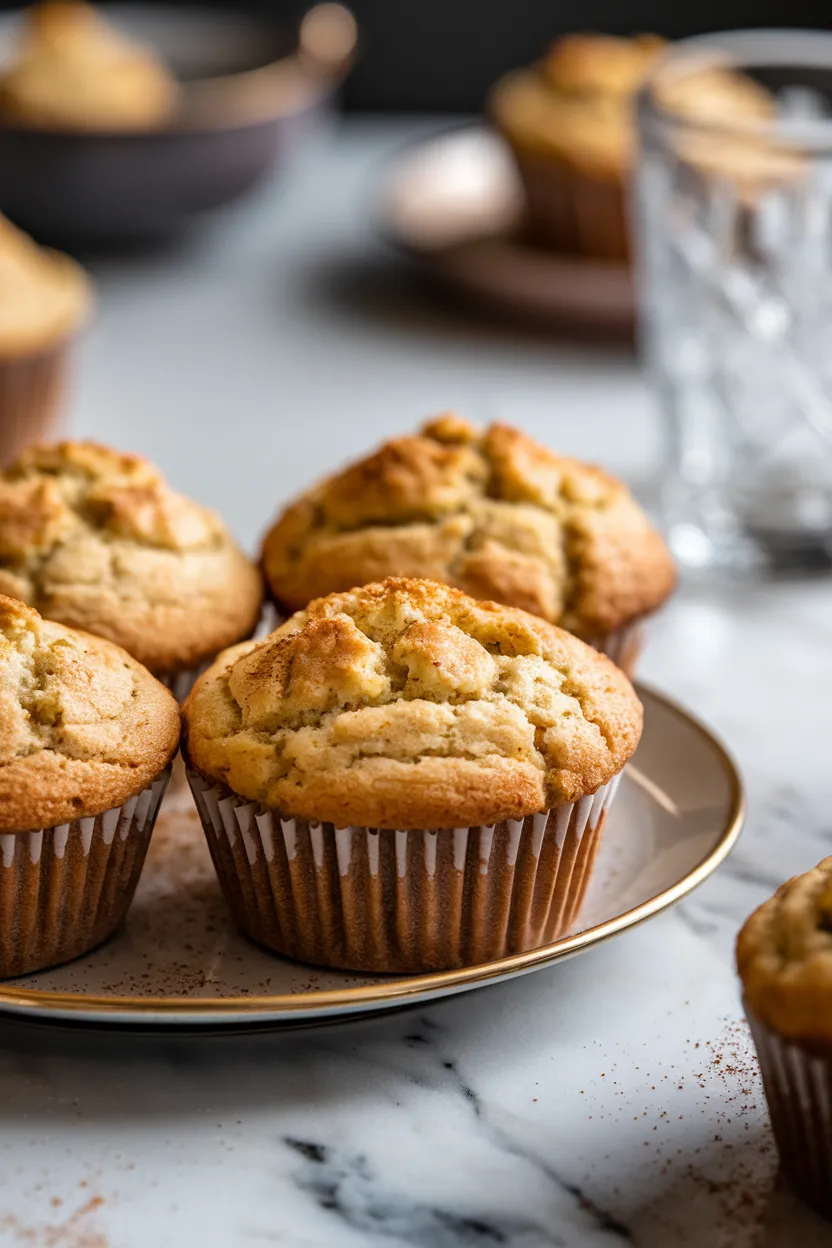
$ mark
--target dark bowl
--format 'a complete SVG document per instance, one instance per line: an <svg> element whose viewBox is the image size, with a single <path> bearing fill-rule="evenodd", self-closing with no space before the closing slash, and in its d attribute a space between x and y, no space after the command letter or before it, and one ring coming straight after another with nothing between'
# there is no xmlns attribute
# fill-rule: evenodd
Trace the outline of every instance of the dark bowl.
<svg viewBox="0 0 832 1248"><path fill-rule="evenodd" d="M0 121L0 210L42 241L95 245L140 239L177 232L195 216L237 199L277 167L292 145L330 101L353 57L356 30L350 14L340 6L325 4L309 11L292 38L275 23L228 12L118 4L101 7L108 20L158 50L182 85L181 103L166 127L139 133L33 129ZM8 58L19 14L0 18L0 60Z"/></svg>

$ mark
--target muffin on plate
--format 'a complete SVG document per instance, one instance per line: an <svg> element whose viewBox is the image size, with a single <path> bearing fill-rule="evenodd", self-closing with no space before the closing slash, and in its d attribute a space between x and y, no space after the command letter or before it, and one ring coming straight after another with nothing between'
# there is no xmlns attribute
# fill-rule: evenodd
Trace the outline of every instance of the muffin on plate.
<svg viewBox="0 0 832 1248"><path fill-rule="evenodd" d="M634 102L636 94L667 45L655 35L640 35L629 39L577 33L558 40L537 65L508 74L494 87L489 104L490 115L510 146L525 191L530 241L564 252L620 263L630 259L627 195L635 145ZM742 74L725 69L709 69L691 77L690 84L670 86L661 101L668 110L686 118L755 118L771 116L773 106L770 94Z"/></svg>
<svg viewBox="0 0 832 1248"><path fill-rule="evenodd" d="M649 34L628 39L579 33L558 40L536 66L507 75L494 87L489 104L490 115L510 146L525 190L530 241L565 252L622 262L629 258L626 194L634 140L631 112L634 98L644 77L664 48L664 40Z"/></svg>
<svg viewBox="0 0 832 1248"><path fill-rule="evenodd" d="M813 869L788 881L748 918L738 937L737 960L744 996L744 1004L756 1046L781 1164L796 1192L824 1216L832 1217L832 958L832 857L828 857Z"/></svg>
<svg viewBox="0 0 832 1248"><path fill-rule="evenodd" d="M111 643L48 621L17 600L0 597L0 978L23 974L80 956L108 937L121 921L133 896L179 738L179 711L173 696L127 653Z"/></svg>
<svg viewBox="0 0 832 1248"><path fill-rule="evenodd" d="M0 474L0 592L27 602L48 618L100 635L122 646L181 697L218 650L251 635L259 618L262 594L260 573L239 549L215 513L172 490L158 470L146 460L87 441L33 446Z"/></svg>
<svg viewBox="0 0 832 1248"><path fill-rule="evenodd" d="M393 575L425 577L453 585L470 594L527 610L576 634L610 655L624 670L632 670L642 641L644 620L662 604L675 585L674 565L665 544L624 485L596 468L557 455L510 426L494 425L483 431L450 413L427 423L418 435L401 437L309 490L285 510L265 538L261 559L268 587L278 608L289 613L315 597Z"/></svg>
<svg viewBox="0 0 832 1248"><path fill-rule="evenodd" d="M0 214L0 466L6 464L29 443L52 432L61 407L73 342L88 316L92 302L89 282L82 268L67 256L39 247Z"/></svg>
<svg viewBox="0 0 832 1248"><path fill-rule="evenodd" d="M257 941L295 959L354 970L420 972L474 964L542 946L570 929L580 909L618 777L639 742L643 710L626 677L610 661L568 633L520 610L476 599L426 579L391 579L314 601L265 639L231 648L199 679L183 708L186 735L183 750L195 799L225 896L240 927Z"/></svg>
<svg viewBox="0 0 832 1248"><path fill-rule="evenodd" d="M175 108L178 96L177 84L153 51L123 36L82 0L50 0L27 9L14 59L0 77L0 119L38 129L118 132L154 129L167 122Z"/></svg>

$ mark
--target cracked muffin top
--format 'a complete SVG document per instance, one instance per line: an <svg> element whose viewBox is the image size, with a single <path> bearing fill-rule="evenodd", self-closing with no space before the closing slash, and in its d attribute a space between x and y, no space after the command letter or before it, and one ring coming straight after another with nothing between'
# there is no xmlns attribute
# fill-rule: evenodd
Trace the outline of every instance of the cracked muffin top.
<svg viewBox="0 0 832 1248"><path fill-rule="evenodd" d="M172 490L156 468L143 459L88 442L67 442L30 448L0 475L0 593L23 600L51 619L110 638L155 673L167 674L192 665L251 633L259 617L262 584L257 569L237 548L218 516Z"/></svg>
<svg viewBox="0 0 832 1248"><path fill-rule="evenodd" d="M423 580L391 579L314 601L264 640L232 647L201 677L183 706L190 762L202 775L285 815L346 825L404 829L466 826L523 817L594 792L621 770L638 745L643 710L628 680L611 662L568 633L520 610L474 599L450 587Z"/></svg>
<svg viewBox="0 0 832 1248"><path fill-rule="evenodd" d="M737 946L737 964L745 995L752 1013L763 1023L788 1039L832 1045L832 857L827 857L813 869L786 882L748 918L739 935Z"/></svg>
<svg viewBox="0 0 832 1248"><path fill-rule="evenodd" d="M20 602L0 595L0 833L49 827L116 807L143 790L168 763L177 749L180 725L178 707L171 694L125 651L105 640L75 631L44 619Z"/></svg>
<svg viewBox="0 0 832 1248"><path fill-rule="evenodd" d="M152 51L120 34L89 5L78 0L59 0L35 5L26 11L14 61L0 78L0 112L20 124L41 128L93 131L125 131L155 128L168 120L179 96L176 82Z"/></svg>
<svg viewBox="0 0 832 1248"><path fill-rule="evenodd" d="M71 335L85 319L91 303L90 285L83 270L76 262L60 253L43 249L0 214L0 354L5 357L30 354L56 346Z"/></svg>
<svg viewBox="0 0 832 1248"><path fill-rule="evenodd" d="M314 597L389 576L421 576L453 585L470 594L527 610L592 641L657 608L671 591L676 577L667 547L623 484L600 470L555 454L511 427L496 424L483 431L449 413L428 423L417 435L400 437L308 491L285 510L265 539L261 561L272 596L286 610L296 610Z"/></svg>

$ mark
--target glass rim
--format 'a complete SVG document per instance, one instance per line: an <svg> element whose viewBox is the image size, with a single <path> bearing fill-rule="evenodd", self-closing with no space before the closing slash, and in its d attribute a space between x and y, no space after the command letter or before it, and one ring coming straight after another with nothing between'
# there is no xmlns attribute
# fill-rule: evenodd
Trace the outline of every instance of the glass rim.
<svg viewBox="0 0 832 1248"><path fill-rule="evenodd" d="M656 97L656 91L662 84L682 81L706 70L717 69L787 68L828 69L832 80L832 31L793 28L734 30L693 36L670 43L643 81L636 97L636 114L641 132L659 131L735 138L750 141L762 139L806 154L832 151L832 116L817 118L778 117L773 120L687 117L664 107Z"/></svg>

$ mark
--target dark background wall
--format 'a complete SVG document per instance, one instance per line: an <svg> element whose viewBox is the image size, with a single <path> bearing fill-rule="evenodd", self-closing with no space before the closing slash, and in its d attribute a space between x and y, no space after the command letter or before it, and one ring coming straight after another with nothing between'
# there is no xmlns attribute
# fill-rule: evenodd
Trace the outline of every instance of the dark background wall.
<svg viewBox="0 0 832 1248"><path fill-rule="evenodd" d="M596 30L625 34L635 31L654 31L669 37L750 26L832 27L831 0L675 0L673 6L660 0L496 0L345 0L357 15L361 33L361 55L345 92L347 108L372 110L471 111L480 107L490 83L505 69L531 61L553 37L570 30ZM313 1L307 0L203 0L218 7L269 14L292 23ZM0 7L16 7L0 0Z"/></svg>
<svg viewBox="0 0 832 1248"><path fill-rule="evenodd" d="M366 109L409 109L468 110L479 108L489 86L504 69L530 62L553 37L570 30L595 30L623 34L649 30L672 38L714 30L767 26L832 27L831 0L678 0L672 5L651 0L480 0L353 0L352 6L362 29L362 55L349 84L346 98L349 106Z"/></svg>

